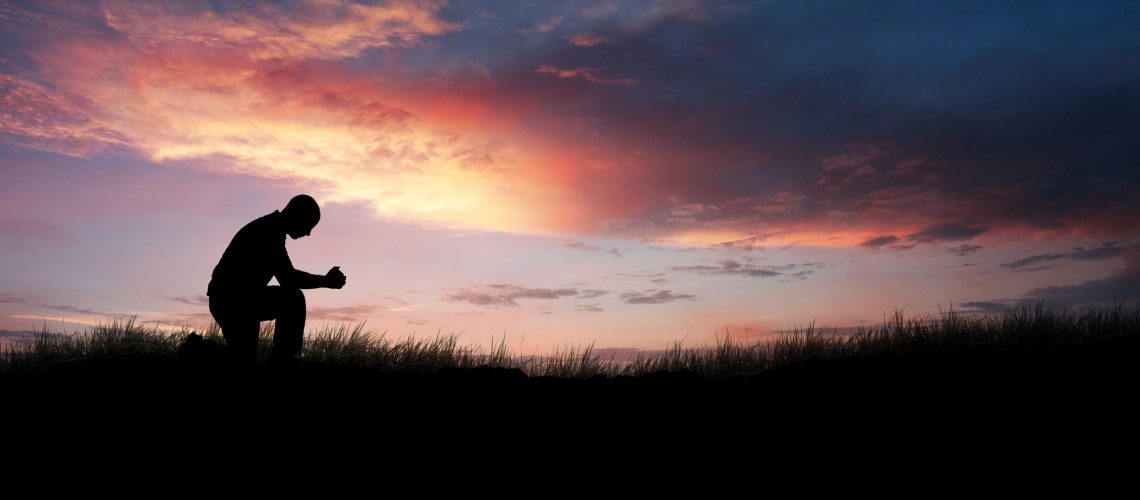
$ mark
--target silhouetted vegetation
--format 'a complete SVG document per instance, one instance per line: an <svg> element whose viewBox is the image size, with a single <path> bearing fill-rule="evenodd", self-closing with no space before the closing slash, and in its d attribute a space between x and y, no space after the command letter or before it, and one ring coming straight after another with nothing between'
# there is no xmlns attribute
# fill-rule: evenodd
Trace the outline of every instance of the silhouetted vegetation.
<svg viewBox="0 0 1140 500"><path fill-rule="evenodd" d="M434 373L441 370L483 367L518 369L531 376L579 378L638 375L659 372L689 372L707 380L721 380L758 374L804 361L892 356L969 356L987 352L1054 351L1077 348L1108 339L1140 339L1140 306L1123 305L1072 312L1051 309L1040 305L1012 308L1003 314L981 315L952 311L933 316L907 318L898 311L878 325L845 332L811 326L781 333L766 341L743 342L726 333L712 345L684 346L678 341L664 350L622 361L596 352L593 344L566 348L545 356L524 356L511 352L504 342L494 342L488 347L460 343L460 335L440 335L430 338L389 339L386 335L366 331L363 324L333 326L307 333L301 363L386 374ZM186 328L167 330L126 318L70 335L41 331L34 342L6 347L0 357L0 373L31 374L77 364L122 361L162 363L177 361L179 347L192 333L214 343L224 343L216 324L202 331ZM268 358L273 323L263 323L259 355L261 362Z"/></svg>

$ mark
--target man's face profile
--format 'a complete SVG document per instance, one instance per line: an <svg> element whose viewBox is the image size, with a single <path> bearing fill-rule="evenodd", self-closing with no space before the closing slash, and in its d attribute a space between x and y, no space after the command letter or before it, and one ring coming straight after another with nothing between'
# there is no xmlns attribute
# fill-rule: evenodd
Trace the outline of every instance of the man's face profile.
<svg viewBox="0 0 1140 500"><path fill-rule="evenodd" d="M299 195L291 199L284 209L280 212L283 218L283 224L288 235L295 240L309 235L320 219L320 211L316 201L307 195Z"/></svg>
<svg viewBox="0 0 1140 500"><path fill-rule="evenodd" d="M294 224L289 228L287 230L287 234L294 240L302 237L309 236L316 223L311 223L304 221L298 221L298 223Z"/></svg>

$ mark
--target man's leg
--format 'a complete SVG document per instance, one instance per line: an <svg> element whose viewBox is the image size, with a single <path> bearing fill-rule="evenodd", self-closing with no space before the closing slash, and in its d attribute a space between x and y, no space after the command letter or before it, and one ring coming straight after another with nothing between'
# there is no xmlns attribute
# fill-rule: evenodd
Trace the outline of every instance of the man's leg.
<svg viewBox="0 0 1140 500"><path fill-rule="evenodd" d="M255 312L244 308L242 303L234 300L227 300L210 297L210 310L215 320L221 327L231 359L240 364L256 362L260 322Z"/></svg>
<svg viewBox="0 0 1140 500"><path fill-rule="evenodd" d="M255 320L244 320L238 321L230 321L227 326L222 328L222 332L229 350L234 361L244 364L255 362L257 358L259 330L260 323Z"/></svg>
<svg viewBox="0 0 1140 500"><path fill-rule="evenodd" d="M292 360L302 350L304 329L306 318L306 303L303 291L277 286L267 287L268 303L276 320L274 331L273 347L270 355L272 360Z"/></svg>

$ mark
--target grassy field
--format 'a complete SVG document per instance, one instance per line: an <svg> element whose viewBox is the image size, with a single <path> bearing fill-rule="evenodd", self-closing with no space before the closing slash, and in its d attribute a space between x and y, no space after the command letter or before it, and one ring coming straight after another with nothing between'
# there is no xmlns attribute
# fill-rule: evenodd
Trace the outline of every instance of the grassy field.
<svg viewBox="0 0 1140 500"><path fill-rule="evenodd" d="M462 344L456 335L395 340L364 330L363 325L341 325L307 333L301 359L303 363L384 374L431 373L441 370L486 367L517 369L529 375L584 379L596 376L633 376L663 372L685 372L706 380L722 380L755 375L807 361L850 359L972 356L992 352L1062 352L1114 339L1140 339L1140 305L1123 305L1072 312L1050 309L1040 305L1013 308L1002 314L980 315L950 311L934 316L908 318L897 312L881 324L849 333L811 327L781 333L772 340L746 343L725 335L713 345L682 346L678 341L661 351L622 361L596 353L593 344L567 348L544 357L522 356L509 350L504 341L486 347ZM6 347L0 355L0 374L35 374L84 363L122 361L175 362L179 346L193 333L210 341L224 343L216 325L202 331L185 328L169 331L126 318L69 335L44 331L32 342ZM272 335L271 321L263 326L260 359L266 359Z"/></svg>
<svg viewBox="0 0 1140 500"><path fill-rule="evenodd" d="M849 334L811 327L746 344L725 335L712 345L673 346L624 362L585 345L544 357L520 356L501 342L485 347L462 344L456 335L392 340L349 325L309 332L300 364L281 366L266 361L272 331L265 325L260 363L241 367L178 358L179 347L192 333L220 343L218 329L169 331L127 319L68 335L50 332L0 353L0 400L6 407L0 421L12 450L83 450L156 449L181 453L189 449L282 449L304 457L359 456L362 449L399 460L418 455L417 464L436 464L442 458L462 462L455 467L500 463L488 457L510 456L535 464L546 451L577 464L594 464L605 455L627 460L667 459L684 465L711 457L775 457L790 464L879 463L863 453L902 450L895 458L925 467L936 461L995 459L992 470L1004 471L1013 456L1055 462L1069 457L1114 456L1131 448L1138 413L1131 401L1140 372L1140 306L1122 306L1069 312L1030 306L987 317L953 312L927 317L892 316L881 324Z"/></svg>

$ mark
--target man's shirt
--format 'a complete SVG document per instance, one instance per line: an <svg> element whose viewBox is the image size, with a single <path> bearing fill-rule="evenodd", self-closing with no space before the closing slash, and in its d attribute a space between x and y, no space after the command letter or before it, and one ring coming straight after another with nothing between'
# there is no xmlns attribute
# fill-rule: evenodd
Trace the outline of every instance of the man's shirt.
<svg viewBox="0 0 1140 500"><path fill-rule="evenodd" d="M249 223L239 230L230 243L213 272L208 288L207 296L243 294L266 286L272 277L277 276L281 282L281 276L294 270L285 248L286 229L280 211L276 211Z"/></svg>

